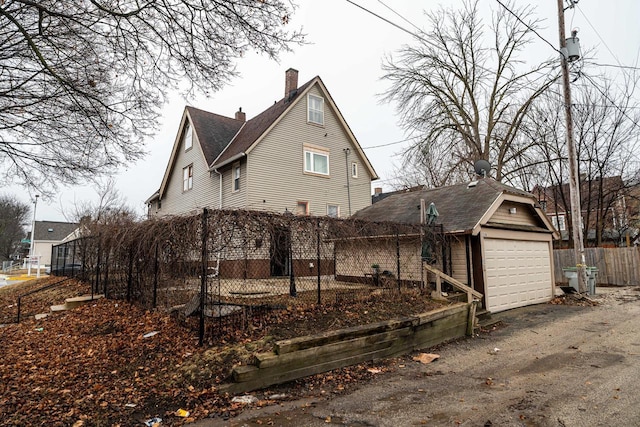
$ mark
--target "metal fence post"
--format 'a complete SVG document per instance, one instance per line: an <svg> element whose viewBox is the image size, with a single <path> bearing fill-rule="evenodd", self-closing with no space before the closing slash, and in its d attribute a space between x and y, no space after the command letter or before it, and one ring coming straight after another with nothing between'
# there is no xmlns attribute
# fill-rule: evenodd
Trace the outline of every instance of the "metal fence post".
<svg viewBox="0 0 640 427"><path fill-rule="evenodd" d="M289 268L290 290L290 296L295 297L297 296L297 292L295 280L294 266L293 243L291 225L291 221L289 221L288 233L287 237L288 243L287 248L288 246Z"/></svg>
<svg viewBox="0 0 640 427"><path fill-rule="evenodd" d="M128 267L127 288L127 301L130 302L131 300L132 287L133 275L133 243L132 243L129 248L129 258Z"/></svg>
<svg viewBox="0 0 640 427"><path fill-rule="evenodd" d="M153 308L157 308L157 295L158 279L159 271L158 248L158 244L157 241L155 246L154 265L154 278L153 285L152 306Z"/></svg>
<svg viewBox="0 0 640 427"><path fill-rule="evenodd" d="M397 228L396 229L396 246L397 268L397 280L398 290L402 289L401 288L401 274L400 276L401 270L400 251L399 232Z"/></svg>
<svg viewBox="0 0 640 427"><path fill-rule="evenodd" d="M96 270L96 276L95 283L96 291L98 291L100 287L100 275L101 253L101 249L102 243L101 234L99 234L98 237L97 259ZM102 290L105 296L105 298L108 298L108 293L106 287Z"/></svg>
<svg viewBox="0 0 640 427"><path fill-rule="evenodd" d="M316 221L316 225L317 255L316 259L317 275L317 304L320 305L321 303L321 264L320 241L320 221L319 217Z"/></svg>
<svg viewBox="0 0 640 427"><path fill-rule="evenodd" d="M205 317L205 312L206 285L208 265L208 250L207 246L208 234L208 211L205 207L202 214L201 241L201 278L200 301L199 337L199 345L202 346L204 341Z"/></svg>

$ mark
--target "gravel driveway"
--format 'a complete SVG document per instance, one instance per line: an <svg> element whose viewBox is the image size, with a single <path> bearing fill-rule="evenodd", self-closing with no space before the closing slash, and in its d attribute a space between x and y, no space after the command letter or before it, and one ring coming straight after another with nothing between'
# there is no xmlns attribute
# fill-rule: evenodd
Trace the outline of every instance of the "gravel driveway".
<svg viewBox="0 0 640 427"><path fill-rule="evenodd" d="M601 303L597 306L573 306L544 304L495 314L505 325L492 332L443 346L434 351L442 356L437 361L424 365L407 358L396 359L394 372L382 374L352 393L325 400L320 399L291 402L258 410L248 409L238 417L228 422L212 420L201 421L197 426L252 426L263 425L286 426L420 426L636 426L640 425L640 288L599 288L595 300Z"/></svg>

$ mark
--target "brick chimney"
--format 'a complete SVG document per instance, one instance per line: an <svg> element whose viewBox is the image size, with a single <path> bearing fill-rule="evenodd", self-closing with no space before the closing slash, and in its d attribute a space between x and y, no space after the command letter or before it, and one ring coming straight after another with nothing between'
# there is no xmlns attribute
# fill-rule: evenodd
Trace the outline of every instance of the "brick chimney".
<svg viewBox="0 0 640 427"><path fill-rule="evenodd" d="M285 73L285 98L289 97L292 91L296 90L298 87L298 70L292 69L294 68L289 68Z"/></svg>
<svg viewBox="0 0 640 427"><path fill-rule="evenodd" d="M235 119L238 120L245 122L246 120L246 113L242 111L241 106L238 111L235 114Z"/></svg>

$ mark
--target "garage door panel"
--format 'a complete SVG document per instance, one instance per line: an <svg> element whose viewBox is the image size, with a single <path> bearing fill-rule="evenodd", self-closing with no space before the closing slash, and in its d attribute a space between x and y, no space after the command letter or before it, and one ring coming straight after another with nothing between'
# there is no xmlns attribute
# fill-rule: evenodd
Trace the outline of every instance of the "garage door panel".
<svg viewBox="0 0 640 427"><path fill-rule="evenodd" d="M486 293L487 304L489 311L495 312L532 304L545 302L551 299L552 293L549 246L547 242L498 239L486 238L485 243L485 255L487 292Z"/></svg>

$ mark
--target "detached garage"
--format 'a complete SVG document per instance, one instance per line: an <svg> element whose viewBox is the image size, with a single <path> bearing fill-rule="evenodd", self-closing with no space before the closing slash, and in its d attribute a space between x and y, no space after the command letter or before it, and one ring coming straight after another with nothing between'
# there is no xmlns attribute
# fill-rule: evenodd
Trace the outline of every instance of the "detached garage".
<svg viewBox="0 0 640 427"><path fill-rule="evenodd" d="M436 266L445 273L484 295L483 305L488 311L497 312L522 306L547 302L554 296L552 240L559 237L532 194L504 185L490 178L484 178L470 183L432 189L416 188L373 198L374 204L354 214L355 218L374 221L387 221L419 224L424 216L424 207L433 203L439 214L431 228L443 230L445 246L434 251L440 255ZM419 254L421 248L415 248Z"/></svg>

